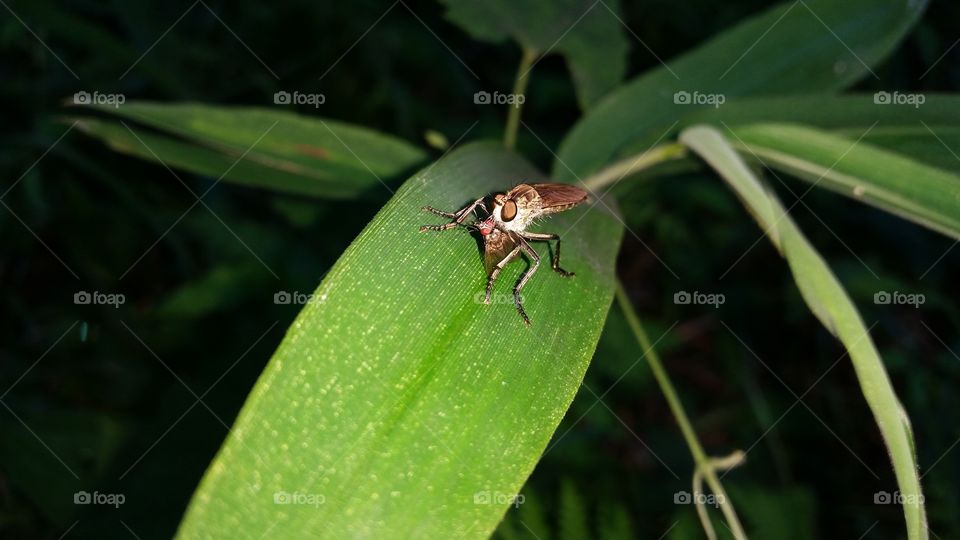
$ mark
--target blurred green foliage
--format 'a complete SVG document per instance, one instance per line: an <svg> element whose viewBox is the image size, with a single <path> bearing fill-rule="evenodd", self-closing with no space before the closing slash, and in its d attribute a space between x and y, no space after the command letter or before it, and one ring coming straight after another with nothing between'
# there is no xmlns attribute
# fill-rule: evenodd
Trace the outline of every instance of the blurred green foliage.
<svg viewBox="0 0 960 540"><path fill-rule="evenodd" d="M191 494L269 356L299 308L271 301L278 289L309 292L390 194L369 200L323 201L222 184L209 191L204 208L164 167L115 153L97 141L68 130L63 102L79 90L123 93L130 99L270 107L274 92L286 89L325 93L322 116L380 130L427 149L423 134L432 130L452 142L501 136L504 110L472 104L478 89L510 90L520 52L517 45L478 43L445 19L443 6L433 2L284 3L31 1L7 2L0 24L0 102L6 127L0 139L0 278L3 325L0 336L0 534L6 538L119 537L164 538L173 534ZM900 506L873 504L874 493L896 489L889 461L848 361L840 361L843 349L811 318L778 254L764 241L740 258L762 234L717 177L692 169L666 182L616 188L627 224L638 236L627 235L618 268L650 330L663 357L704 444L714 455L753 445L747 463L723 479L746 525L759 538L845 537L900 538L903 530ZM943 539L960 533L958 431L948 412L958 410L958 264L952 240L844 198L815 189L792 215L837 272L870 326L913 422L932 530ZM674 493L690 489L690 455L620 313L614 308L582 390L525 489L525 502L508 515L498 535L508 538L565 538L584 529L599 538L701 538L692 506L674 505ZM935 2L897 52L856 90L957 91L960 87L960 48L926 71L955 43L959 6ZM658 1L621 3L623 21L666 61L767 5L763 2ZM523 118L554 149L581 112L563 58L551 55L536 65ZM678 282L665 266L683 278L683 288L724 293L728 301L720 308L674 305ZM922 292L928 300L920 309L873 305L872 294L883 289ZM535 137L521 129L519 150L547 170L554 157ZM127 301L119 307L74 304L77 291L123 293ZM125 494L122 506L75 505L72 497L79 491ZM629 76L659 65L630 37ZM216 177L178 173L196 193L215 185ZM794 202L785 186L774 183L787 206ZM791 190L801 194L807 184L784 178ZM739 340L777 372L774 378ZM802 396L809 409L797 403L784 384ZM439 40L471 67L476 79Z"/></svg>

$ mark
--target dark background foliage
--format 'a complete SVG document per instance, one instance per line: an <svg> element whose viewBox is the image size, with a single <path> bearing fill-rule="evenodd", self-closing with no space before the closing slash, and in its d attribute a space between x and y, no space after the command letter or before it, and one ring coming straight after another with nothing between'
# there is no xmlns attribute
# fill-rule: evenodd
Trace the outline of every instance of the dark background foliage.
<svg viewBox="0 0 960 540"><path fill-rule="evenodd" d="M391 6L391 2L109 2L32 0L6 3L0 11L0 99L5 126L0 143L0 278L3 319L0 338L0 535L6 538L169 537L244 399L298 309L271 301L277 289L309 292L390 194L367 202L314 200L219 184L201 205L165 168L115 153L64 124L64 101L79 90L123 93L129 99L271 106L277 89L323 92L328 101L312 113L374 128L422 145L426 130L441 132L451 141L501 137L505 110L474 105L472 95L480 89L510 91L520 53L516 44L479 44L444 19L442 5L425 1ZM844 351L808 313L781 258L761 235L733 195L711 173L695 172L668 181L618 188L626 222L646 245L627 233L619 271L656 341L661 352L707 450L716 455L749 448L747 464L724 478L744 522L757 538L847 537L898 538L904 533L900 506L874 504L874 493L897 489L888 457ZM956 410L960 367L956 297L960 253L951 240L849 200L815 189L793 213L852 294L874 336L914 426L932 530L943 539L960 533ZM674 493L689 489L692 459L621 315L615 307L581 391L526 488L526 503L511 513L499 533L505 537L576 535L585 528L599 536L629 529L639 537L701 538L692 507L674 505ZM919 76L959 38L957 5L936 2L896 53L859 90L893 89L943 92L960 90L960 48L954 49L923 79ZM657 1L623 3L624 20L661 58L669 59L766 6L766 2ZM580 114L566 66L560 57L547 57L534 70L523 121L554 149ZM674 305L673 294L682 289L724 293L728 301L720 308ZM873 305L877 290L921 292L928 301L918 308ZM120 508L74 505L73 494L78 491L125 494ZM120 308L74 304L78 290L124 294ZM548 170L553 156L522 128L518 150ZM658 64L645 48L631 41L629 77ZM807 185L786 178L774 183L788 207ZM195 192L212 186L216 179L177 172ZM444 43L477 74L475 80Z"/></svg>

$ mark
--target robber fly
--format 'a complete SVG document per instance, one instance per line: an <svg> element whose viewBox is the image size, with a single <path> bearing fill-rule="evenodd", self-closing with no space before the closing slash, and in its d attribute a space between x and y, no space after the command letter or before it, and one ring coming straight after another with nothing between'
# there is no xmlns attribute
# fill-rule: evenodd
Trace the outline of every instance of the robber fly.
<svg viewBox="0 0 960 540"><path fill-rule="evenodd" d="M540 218L573 208L587 199L587 192L571 185L554 183L535 184L520 184L505 193L498 193L489 198L483 196L456 212L445 212L426 205L422 210L454 220L443 225L424 225L419 231L442 231L461 226L481 233L484 246L484 260L488 277L484 302L489 305L494 283L505 266L522 252L533 262L532 266L523 274L513 290L516 308L526 324L531 324L522 304L520 291L536 271L540 263L540 257L527 241L557 241L551 264L552 269L567 278L575 274L560 268L560 237L556 234L527 232L526 228ZM463 222L480 206L486 213L486 217L466 226Z"/></svg>

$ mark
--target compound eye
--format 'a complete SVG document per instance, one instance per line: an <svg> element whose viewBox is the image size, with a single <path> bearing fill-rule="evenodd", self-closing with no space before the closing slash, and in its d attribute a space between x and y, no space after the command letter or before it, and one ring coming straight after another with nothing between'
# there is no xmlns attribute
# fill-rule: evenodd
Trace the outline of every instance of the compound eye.
<svg viewBox="0 0 960 540"><path fill-rule="evenodd" d="M512 200L507 200L504 204L501 210L501 217L502 221L507 222L511 221L516 217L517 211L517 207L516 203Z"/></svg>

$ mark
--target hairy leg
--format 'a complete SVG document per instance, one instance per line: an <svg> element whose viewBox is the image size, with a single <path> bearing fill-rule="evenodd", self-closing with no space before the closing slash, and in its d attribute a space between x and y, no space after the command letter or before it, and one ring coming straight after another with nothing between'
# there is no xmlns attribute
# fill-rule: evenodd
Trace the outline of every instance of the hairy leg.
<svg viewBox="0 0 960 540"><path fill-rule="evenodd" d="M561 241L559 235L550 233L537 233L525 232L520 234L524 239L535 241L544 241L548 243L549 246L549 240L556 240L556 249L552 257L551 266L553 270L565 277L571 277L575 275L573 272L568 272L560 267L560 247Z"/></svg>
<svg viewBox="0 0 960 540"><path fill-rule="evenodd" d="M525 324L529 326L531 323L523 307L520 294L523 287L536 271L540 263L540 257L536 252L525 240L521 239L518 247L532 260L532 265L521 277L514 289L514 296L515 304L519 313L524 320Z"/></svg>
<svg viewBox="0 0 960 540"><path fill-rule="evenodd" d="M483 202L484 196L456 212L445 212L429 206L422 207L421 210L452 219L453 221L443 225L425 225L420 227L420 232L431 230L436 231L442 231L460 226L466 218L477 206L482 206L485 210L486 208Z"/></svg>

